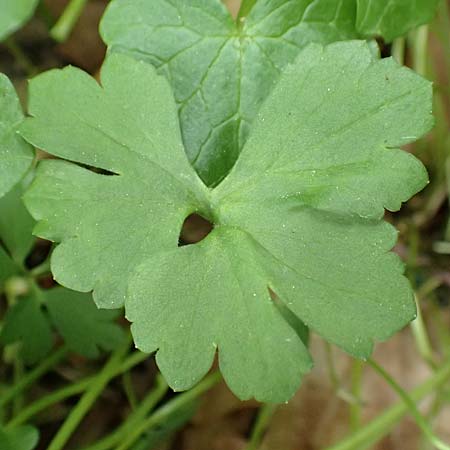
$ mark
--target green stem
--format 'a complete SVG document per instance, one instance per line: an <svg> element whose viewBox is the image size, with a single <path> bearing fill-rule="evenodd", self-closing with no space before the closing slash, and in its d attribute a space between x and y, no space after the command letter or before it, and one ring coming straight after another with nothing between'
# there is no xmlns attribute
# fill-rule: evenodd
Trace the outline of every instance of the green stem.
<svg viewBox="0 0 450 450"><path fill-rule="evenodd" d="M414 58L413 63L413 67L415 71L424 77L426 77L427 73L427 65L429 30L428 25L424 25L415 30L413 50L413 54Z"/></svg>
<svg viewBox="0 0 450 450"><path fill-rule="evenodd" d="M91 385L95 377L96 376L89 376L69 386L60 389L45 396L34 402L24 409L6 425L9 427L15 427L24 423L41 411L65 399L83 392ZM148 358L147 354L136 352L127 358L114 374L115 377L129 370L143 361Z"/></svg>
<svg viewBox="0 0 450 450"><path fill-rule="evenodd" d="M132 410L135 410L137 406L137 397L133 385L130 372L125 372L122 376L122 382L123 388L127 398L129 404Z"/></svg>
<svg viewBox="0 0 450 450"><path fill-rule="evenodd" d="M329 378L332 386L337 393L340 388L340 381L336 369L334 359L333 350L330 343L324 341L326 360L326 365Z"/></svg>
<svg viewBox="0 0 450 450"><path fill-rule="evenodd" d="M351 383L351 393L355 401L350 404L350 426L353 433L360 428L361 424L361 390L362 378L364 363L360 360L355 359L352 366Z"/></svg>
<svg viewBox="0 0 450 450"><path fill-rule="evenodd" d="M138 408L134 411L120 427L111 434L95 444L84 449L85 450L106 450L117 447L131 433L140 422L145 419L148 414L164 396L167 392L168 386L163 377L160 374L157 378L155 387L152 390L140 404Z"/></svg>
<svg viewBox="0 0 450 450"><path fill-rule="evenodd" d="M416 343L419 352L422 357L432 369L436 369L436 364L434 358L432 347L430 341L423 318L420 305L419 300L417 296L415 296L416 305L417 311L417 316L415 320L411 323L411 327Z"/></svg>
<svg viewBox="0 0 450 450"><path fill-rule="evenodd" d="M402 400L401 402L388 409L382 414L359 430L342 441L333 446L326 450L362 450L368 447L386 435L401 419L409 410L408 405ZM410 400L414 402L419 401L450 380L450 358L425 382L421 385L413 390L409 395Z"/></svg>
<svg viewBox="0 0 450 450"><path fill-rule="evenodd" d="M238 13L237 22L240 27L243 23L245 19L250 13L251 9L252 9L256 2L256 0L243 0L242 2Z"/></svg>
<svg viewBox="0 0 450 450"><path fill-rule="evenodd" d="M16 357L14 360L14 366L13 368L14 372L13 376L15 385L19 383L22 379L24 375L24 366L23 362L20 358ZM13 400L12 407L12 414L15 415L21 410L23 406L24 400L23 391L21 393L15 396Z"/></svg>
<svg viewBox="0 0 450 450"><path fill-rule="evenodd" d="M25 390L60 362L66 355L68 351L67 347L61 347L41 362L41 364L34 369L23 376L18 383L14 384L9 390L0 396L0 408L4 407L9 402Z"/></svg>
<svg viewBox="0 0 450 450"><path fill-rule="evenodd" d="M272 404L264 404L260 409L257 416L256 421L251 434L249 443L245 450L255 450L259 447L263 437L270 422L276 410L278 405Z"/></svg>
<svg viewBox="0 0 450 450"><path fill-rule="evenodd" d="M399 64L404 65L405 57L405 53L406 41L404 37L400 37L400 38L394 40L391 53L393 57Z"/></svg>
<svg viewBox="0 0 450 450"><path fill-rule="evenodd" d="M196 386L190 390L177 396L172 400L163 405L158 409L149 417L144 420L132 430L128 436L116 450L128 450L137 440L144 433L153 427L161 423L180 409L187 405L202 394L211 388L221 380L221 376L219 372L215 372L205 378Z"/></svg>
<svg viewBox="0 0 450 450"><path fill-rule="evenodd" d="M14 39L10 37L4 43L4 44L8 50L18 63L25 72L27 76L31 78L38 73L38 70L26 53L22 49L15 41Z"/></svg>
<svg viewBox="0 0 450 450"><path fill-rule="evenodd" d="M72 31L75 25L82 13L84 8L86 5L88 0L70 0L70 2L60 17L57 22L53 27L50 32L52 38L59 42L65 42L68 38Z"/></svg>
<svg viewBox="0 0 450 450"><path fill-rule="evenodd" d="M369 360L368 363L391 387L404 402L410 413L425 436L427 437L431 444L439 450L450 450L450 446L441 441L433 432L428 422L427 421L418 410L414 401L382 367L373 360Z"/></svg>
<svg viewBox="0 0 450 450"><path fill-rule="evenodd" d="M110 380L115 376L124 356L127 352L129 348L129 341L127 340L125 344L119 347L112 355L99 374L93 378L92 382L89 387L66 419L49 445L47 450L62 450L79 424L102 392Z"/></svg>
<svg viewBox="0 0 450 450"><path fill-rule="evenodd" d="M47 258L43 263L37 266L30 270L29 274L30 273L32 277L38 277L45 274L50 273L51 273L51 269L50 258Z"/></svg>

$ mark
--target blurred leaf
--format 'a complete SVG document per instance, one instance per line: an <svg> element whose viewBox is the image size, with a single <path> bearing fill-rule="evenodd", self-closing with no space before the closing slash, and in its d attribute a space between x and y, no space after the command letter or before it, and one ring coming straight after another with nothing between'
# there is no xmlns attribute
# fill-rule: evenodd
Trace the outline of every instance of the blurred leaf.
<svg viewBox="0 0 450 450"><path fill-rule="evenodd" d="M26 297L18 298L16 304L9 308L4 319L4 325L1 331L0 339L3 344L11 344L19 341L21 344L19 353L24 362L31 365L36 363L45 357L52 347L53 343L52 331L48 320L41 307L39 300L33 294Z"/></svg>
<svg viewBox="0 0 450 450"><path fill-rule="evenodd" d="M39 0L0 0L0 42L22 26L27 21L31 18L37 5Z"/></svg>
<svg viewBox="0 0 450 450"><path fill-rule="evenodd" d="M161 425L151 430L143 436L133 448L133 450L152 450L159 444L167 439L179 429L183 427L194 415L198 407L198 402L194 401L185 405L167 417Z"/></svg>
<svg viewBox="0 0 450 450"><path fill-rule="evenodd" d="M0 73L0 198L9 191L14 185L20 181L32 164L34 155L32 147L23 140L17 133L17 127L22 121L24 117L19 100L13 86L6 76ZM0 0L0 21L3 20L3 10L1 4L5 0ZM7 1L8 5L16 2L21 3L17 0Z"/></svg>
<svg viewBox="0 0 450 450"><path fill-rule="evenodd" d="M0 289L4 289L4 282L9 278L17 274L19 270L19 268L17 265L6 252L0 244Z"/></svg>
<svg viewBox="0 0 450 450"><path fill-rule="evenodd" d="M30 426L26 425L10 429L4 429L0 427L0 450L33 450L37 446L39 438L39 433L37 429Z"/></svg>
<svg viewBox="0 0 450 450"><path fill-rule="evenodd" d="M440 0L358 0L357 19L357 30L364 36L382 36L387 42L391 42L396 38L402 36L412 29L431 21L435 15Z"/></svg>
<svg viewBox="0 0 450 450"><path fill-rule="evenodd" d="M99 354L99 349L110 351L116 348L124 340L124 333L121 327L114 320L120 315L120 311L107 310L99 310L95 305L90 294L85 294L58 287L45 292L46 300L46 304L53 323L63 338L66 344L74 351L91 358L96 358Z"/></svg>
<svg viewBox="0 0 450 450"><path fill-rule="evenodd" d="M22 186L19 182L13 189L0 199L0 238L17 264L22 265L26 257L30 251L35 240L32 233L35 222L24 206L21 198L23 191Z"/></svg>

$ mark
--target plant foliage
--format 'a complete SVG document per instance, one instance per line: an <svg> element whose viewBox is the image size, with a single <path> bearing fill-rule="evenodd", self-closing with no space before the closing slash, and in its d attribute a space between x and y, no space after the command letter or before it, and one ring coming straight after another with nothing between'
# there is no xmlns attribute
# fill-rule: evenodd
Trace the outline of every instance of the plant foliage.
<svg viewBox="0 0 450 450"><path fill-rule="evenodd" d="M110 55L102 69L101 85L77 68L50 71L31 81L29 115L19 131L33 145L65 160L42 161L25 203L38 223L35 232L41 237L61 243L53 253L52 268L56 280L69 288L85 292L93 290L97 305L104 308L125 307L137 347L147 352L157 351L157 363L171 386L178 390L190 388L208 371L218 348L220 368L231 389L241 398L255 397L265 401L287 401L312 364L307 349L271 299L269 288L283 304L313 330L358 358L367 358L375 341L384 340L415 317L414 301L398 257L389 252L396 240L396 231L382 220L384 208L393 211L427 184L427 175L422 165L412 155L397 149L425 134L431 128L431 84L390 59L379 60L364 41L309 46L282 73L278 83L254 121L248 141L231 173L215 189L205 187L186 158L178 125L176 105L168 83L148 65L117 54ZM178 247L178 240L183 221L195 211L214 223L214 230L198 244Z"/></svg>
<svg viewBox="0 0 450 450"><path fill-rule="evenodd" d="M37 5L39 0L0 0L0 41L3 40L22 26L27 21L31 18Z"/></svg>
<svg viewBox="0 0 450 450"><path fill-rule="evenodd" d="M214 186L223 179L234 164L248 137L252 124L261 105L273 88L285 66L293 62L304 47L313 42L322 44L364 37L372 38L380 35L390 40L432 17L436 9L437 0L412 1L408 0L295 0L263 0L244 2L242 15L235 22L220 0L112 0L102 22L101 33L111 52L124 53L155 65L170 81L178 108L184 143L189 159L206 184Z"/></svg>

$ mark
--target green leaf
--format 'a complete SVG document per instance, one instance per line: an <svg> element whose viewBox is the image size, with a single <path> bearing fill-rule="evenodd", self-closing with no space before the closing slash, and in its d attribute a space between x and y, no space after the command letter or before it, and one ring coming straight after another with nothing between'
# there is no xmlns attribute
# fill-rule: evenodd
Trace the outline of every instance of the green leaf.
<svg viewBox="0 0 450 450"><path fill-rule="evenodd" d="M19 100L13 86L6 76L0 74L0 197L10 190L15 184L19 182L30 167L34 157L32 148L17 134L17 127L24 117Z"/></svg>
<svg viewBox="0 0 450 450"><path fill-rule="evenodd" d="M20 350L20 354L25 363L32 365L38 362L45 357L52 347L53 343L53 339L50 325L48 320L42 309L38 298L32 294L28 296L18 299L16 304L9 308L4 319L4 324L0 336L1 342L6 345L17 342L21 343Z"/></svg>
<svg viewBox="0 0 450 450"><path fill-rule="evenodd" d="M64 161L44 161L38 168L33 190L26 195L28 206L35 218L40 221L34 232L47 239L66 242L56 248L52 256L52 272L62 285L83 292L94 291L94 298L100 307L117 308L123 306L127 288L126 276L111 276L111 274L126 274L144 258L168 246L177 245L179 233L185 217L195 210L206 190L187 161L182 145L173 97L167 82L156 74L150 65L139 63L120 55L111 55L102 69L103 90L91 76L71 67L48 72L34 79L30 85L30 114L36 118L25 121L21 131L28 139L62 158L86 164L119 174L115 176L100 175ZM46 217L51 209L52 213L51 224ZM66 264L75 257L72 267ZM33 201L35 193L40 200ZM148 117L154 118L149 126ZM49 182L41 183L46 176Z"/></svg>
<svg viewBox="0 0 450 450"><path fill-rule="evenodd" d="M17 274L19 270L19 268L17 265L11 258L0 244L0 289L3 289L5 281L9 278Z"/></svg>
<svg viewBox="0 0 450 450"><path fill-rule="evenodd" d="M39 433L37 429L31 426L26 425L10 429L5 429L0 427L0 448L3 450L33 450L37 446L39 438Z"/></svg>
<svg viewBox="0 0 450 450"><path fill-rule="evenodd" d="M0 237L13 259L18 265L22 264L32 247L35 239L32 234L35 222L26 209L22 200L23 186L19 183L8 193L4 197L0 198Z"/></svg>
<svg viewBox="0 0 450 450"><path fill-rule="evenodd" d="M42 162L25 202L38 222L37 234L60 243L52 258L53 273L59 282L77 291L93 291L98 306L117 307L124 302L137 346L147 352L157 351L156 361L173 389L190 388L208 371L218 348L220 368L228 384L241 399L253 396L263 401L285 401L296 391L302 374L310 368L310 357L302 341L271 299L269 289L311 329L358 357L367 358L375 341L384 340L415 317L415 304L399 258L389 252L396 240L396 231L382 220L384 208L394 211L428 182L424 167L411 155L396 148L424 135L431 127L431 84L390 59L378 60L365 42L346 42L325 47L310 45L285 72L257 118L249 140L231 174L213 191L202 185L186 159L176 121L176 110L167 83L148 66L113 53L102 70L102 86L74 67L44 74L31 82L30 117L20 131L33 144L63 158L116 173L108 177L64 161ZM195 211L214 222L215 229L198 244L178 247L178 236L185 218Z"/></svg>
<svg viewBox="0 0 450 450"><path fill-rule="evenodd" d="M39 0L0 0L0 8L1 12L0 19L0 42L18 29L31 18L37 5Z"/></svg>
<svg viewBox="0 0 450 450"><path fill-rule="evenodd" d="M245 21L236 24L220 0L197 0L188 2L184 0L115 0L110 3L101 25L101 35L112 51L124 53L153 64L170 80L177 103L185 147L189 159L206 184L215 185L226 175L235 162L248 136L251 124L262 103L278 78L281 70L295 59L301 49L311 42L328 43L338 40L351 39L357 36L354 27L356 15L355 0L295 0L258 0Z"/></svg>
<svg viewBox="0 0 450 450"><path fill-rule="evenodd" d="M123 330L114 322L120 312L100 310L95 306L91 295L79 293L62 288L55 288L45 292L47 309L54 324L68 346L72 350L90 358L94 358L98 357L101 349L108 351L115 349L124 340L124 335Z"/></svg>
<svg viewBox="0 0 450 450"><path fill-rule="evenodd" d="M441 0L357 0L357 30L364 36L381 36L388 42L392 41L396 38L405 34L412 29L420 25L425 24L431 21L436 13L437 7Z"/></svg>

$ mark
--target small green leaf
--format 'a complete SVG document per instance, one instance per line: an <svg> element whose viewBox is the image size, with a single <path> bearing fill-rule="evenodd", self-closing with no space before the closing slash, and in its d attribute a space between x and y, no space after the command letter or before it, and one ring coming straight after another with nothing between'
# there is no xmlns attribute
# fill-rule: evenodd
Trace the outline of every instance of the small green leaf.
<svg viewBox="0 0 450 450"><path fill-rule="evenodd" d="M96 358L99 354L99 349L110 351L114 349L123 342L124 336L123 330L114 322L120 312L99 310L95 305L90 294L83 294L62 288L55 288L45 292L47 308L53 323L65 341L66 345L74 351L90 358Z"/></svg>
<svg viewBox="0 0 450 450"><path fill-rule="evenodd" d="M0 289L3 289L5 281L9 278L15 275L19 272L19 268L15 262L11 258L0 244Z"/></svg>
<svg viewBox="0 0 450 450"><path fill-rule="evenodd" d="M6 76L0 74L0 198L14 186L14 185L20 181L32 164L34 155L32 149L17 133L17 125L22 122L24 117L19 100L13 86Z"/></svg>
<svg viewBox="0 0 450 450"><path fill-rule="evenodd" d="M37 5L39 0L0 0L0 9L1 13L0 18L0 42L18 29L31 18Z"/></svg>
<svg viewBox="0 0 450 450"><path fill-rule="evenodd" d="M48 320L41 307L39 300L33 295L18 299L16 304L9 308L4 320L4 324L0 336L1 342L6 345L17 342L21 343L20 350L20 354L25 363L32 365L40 361L51 350L53 343L53 339L50 325Z"/></svg>
<svg viewBox="0 0 450 450"><path fill-rule="evenodd" d="M305 325L357 357L368 357L375 341L384 340L415 317L415 304L399 258L390 252L396 240L396 231L382 220L385 208L393 211L427 184L427 173L419 161L396 147L415 141L432 127L430 83L390 59L378 60L365 42L346 42L323 47L315 44L304 50L294 64L287 68L257 117L250 137L230 175L217 187L209 190L201 183L185 157L176 120L176 109L167 83L150 66L113 53L102 70L102 87L76 68L49 72L31 81L30 117L21 128L22 134L35 145L65 159L111 171L117 175L104 176L66 161L47 161L40 164L35 181L26 195L26 204L38 222L37 235L62 243L55 250L51 265L57 281L79 291L93 291L97 304L104 307L125 306L136 344L144 351L155 352L158 364L173 389L188 389L208 371L218 349L220 367L228 384L239 397L277 402L291 397L311 364L306 347L270 297L269 288ZM185 218L196 211L214 223L214 230L198 244L178 247L178 237Z"/></svg>
<svg viewBox="0 0 450 450"><path fill-rule="evenodd" d="M1 450L33 450L37 446L39 438L39 433L37 429L31 426L26 425L10 429L5 429L0 427L0 446Z"/></svg>
<svg viewBox="0 0 450 450"><path fill-rule="evenodd" d="M405 34L412 29L431 21L436 13L437 7L441 0L357 0L357 28L362 36L381 36L388 42L392 41L396 38Z"/></svg>
<svg viewBox="0 0 450 450"><path fill-rule="evenodd" d="M20 266L24 261L31 249L35 240L32 234L35 222L26 209L22 200L23 186L19 183L8 193L4 197L0 198L0 238L9 252L15 262Z"/></svg>
<svg viewBox="0 0 450 450"><path fill-rule="evenodd" d="M173 88L178 108L185 148L189 159L206 184L215 185L225 176L235 162L248 136L252 121L285 66L296 58L300 50L313 41L324 44L338 40L351 39L357 36L354 27L356 15L355 0L276 0L258 0L244 21L236 24L220 0L151 0L115 0L110 3L101 25L101 33L111 51L124 53L153 64L168 78Z"/></svg>

